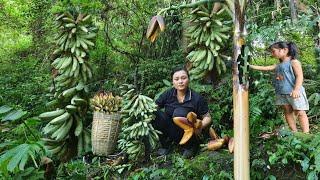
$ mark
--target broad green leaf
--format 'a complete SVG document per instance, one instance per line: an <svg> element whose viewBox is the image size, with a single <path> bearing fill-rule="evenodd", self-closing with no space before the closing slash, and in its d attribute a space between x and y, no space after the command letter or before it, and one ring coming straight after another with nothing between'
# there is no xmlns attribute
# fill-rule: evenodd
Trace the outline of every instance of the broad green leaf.
<svg viewBox="0 0 320 180"><path fill-rule="evenodd" d="M5 142L0 144L0 148L6 147L11 145L14 144L15 141L10 141L12 142Z"/></svg>
<svg viewBox="0 0 320 180"><path fill-rule="evenodd" d="M311 160L307 157L306 156L302 162L301 160L301 164L303 172L306 172L307 171L309 167L309 162Z"/></svg>
<svg viewBox="0 0 320 180"><path fill-rule="evenodd" d="M18 110L17 111L13 111L6 115L2 120L3 121L14 121L19 119L27 113L26 111Z"/></svg>
<svg viewBox="0 0 320 180"><path fill-rule="evenodd" d="M276 180L276 177L272 175L269 175L267 178L270 180Z"/></svg>
<svg viewBox="0 0 320 180"><path fill-rule="evenodd" d="M312 171L312 172L308 174L307 179L308 180L317 180L318 179L315 171Z"/></svg>
<svg viewBox="0 0 320 180"><path fill-rule="evenodd" d="M28 152L30 147L28 144L23 144L21 145L20 145L11 151L15 152L14 153L14 155L9 162L7 166L8 171L12 171L11 172L17 167L18 167L18 163L24 158L26 158L23 156L28 156Z"/></svg>
<svg viewBox="0 0 320 180"><path fill-rule="evenodd" d="M9 112L11 109L12 111L12 108L6 105L4 105L0 107L0 114L3 114Z"/></svg>
<svg viewBox="0 0 320 180"><path fill-rule="evenodd" d="M16 147L7 151L3 154L0 156L0 164L1 164L6 161L14 155L15 155L16 152L15 151Z"/></svg>
<svg viewBox="0 0 320 180"><path fill-rule="evenodd" d="M171 87L172 85L168 80L164 79L163 78L163 83L167 86Z"/></svg>
<svg viewBox="0 0 320 180"><path fill-rule="evenodd" d="M30 167L26 169L22 172L21 173L20 175L21 177L31 175L31 173L36 169L34 167Z"/></svg>
<svg viewBox="0 0 320 180"><path fill-rule="evenodd" d="M320 153L318 153L315 155L315 159L316 171L320 172ZM320 150L317 151L320 152ZM320 148L319 146L318 148Z"/></svg>
<svg viewBox="0 0 320 180"><path fill-rule="evenodd" d="M19 168L20 170L24 170L25 164L27 163L28 159L28 155L27 154L25 155L21 158L21 160L19 164Z"/></svg>

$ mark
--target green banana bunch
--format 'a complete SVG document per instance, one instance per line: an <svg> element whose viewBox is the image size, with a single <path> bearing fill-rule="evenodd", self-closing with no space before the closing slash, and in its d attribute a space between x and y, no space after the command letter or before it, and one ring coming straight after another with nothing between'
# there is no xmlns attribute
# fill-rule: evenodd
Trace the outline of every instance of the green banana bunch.
<svg viewBox="0 0 320 180"><path fill-rule="evenodd" d="M56 36L56 43L58 47L53 54L63 54L63 52L68 52L68 56L59 56L53 61L52 66L57 69L60 75L63 75L61 83L61 87L68 85L72 86L72 82L65 82L66 79L74 79L81 78L82 82L87 82L92 76L92 69L87 61L88 57L88 52L89 48L95 46L93 41L97 34L96 32L96 28L90 25L89 18L90 20L90 15L80 14L75 17L71 14L67 12L60 15L56 18L57 26L62 32ZM74 78L68 78L72 76Z"/></svg>
<svg viewBox="0 0 320 180"><path fill-rule="evenodd" d="M121 105L121 97L117 96L113 96L111 92L109 93L101 93L94 96L90 101L90 103L92 107L95 111L102 112L109 114L114 113L120 111Z"/></svg>
<svg viewBox="0 0 320 180"><path fill-rule="evenodd" d="M191 42L188 45L189 52L187 56L188 61L192 63L192 69L190 70L190 74L193 79L199 79L205 76L209 71L216 70L220 74L226 71L226 66L224 60L223 60L226 56L221 53L222 49L225 45L227 41L230 37L231 24L224 20L225 18L223 13L225 9L224 7L217 11L213 8L209 9L202 5L192 10L190 20L190 25L187 29L187 37L189 37Z"/></svg>
<svg viewBox="0 0 320 180"><path fill-rule="evenodd" d="M76 152L70 149L77 149L79 155L84 151L90 151L90 131L87 130L85 121L85 117L89 104L89 92L87 85L86 85L93 75L91 66L88 61L90 48L94 47L94 40L97 34L96 29L90 20L90 15L78 13L73 14L66 12L56 16L56 27L59 31L55 38L56 48L53 53L55 58L51 64L57 73L54 76L54 88L50 88L50 92L53 96L47 104L51 107L55 108L56 110L51 111L40 114L39 118L48 122L42 130L43 134L45 135L47 144L53 155L56 155L60 158L65 157L67 152ZM75 138L77 141L77 146L73 147L68 143L71 139L73 142Z"/></svg>
<svg viewBox="0 0 320 180"><path fill-rule="evenodd" d="M160 132L154 129L151 122L155 118L154 113L157 110L155 102L150 98L141 94L136 94L135 89L130 85L125 85L120 88L123 98L121 111L122 115L123 124L122 129L118 143L119 148L129 154L129 158L135 159L139 157L145 150L143 144L146 139L151 146L151 148L155 148L157 144L159 137Z"/></svg>
<svg viewBox="0 0 320 180"><path fill-rule="evenodd" d="M49 152L49 153L54 154L61 153L61 152L65 153L67 150L67 146L65 141L59 141L46 138L42 138L42 142L43 141L45 146Z"/></svg>
<svg viewBox="0 0 320 180"><path fill-rule="evenodd" d="M156 111L156 105L152 99L146 96L140 94L132 97L130 100L126 101L122 108L122 111L128 113L130 117L132 115L134 115L137 119L140 115L142 117L149 122L153 119L149 115Z"/></svg>
<svg viewBox="0 0 320 180"><path fill-rule="evenodd" d="M138 157L142 155L143 155L144 150L144 146L142 142L141 141L135 140L128 141L124 139L120 139L118 142L119 145L117 146L121 147L122 150L126 150L125 151L129 156L129 158L134 159L140 158Z"/></svg>

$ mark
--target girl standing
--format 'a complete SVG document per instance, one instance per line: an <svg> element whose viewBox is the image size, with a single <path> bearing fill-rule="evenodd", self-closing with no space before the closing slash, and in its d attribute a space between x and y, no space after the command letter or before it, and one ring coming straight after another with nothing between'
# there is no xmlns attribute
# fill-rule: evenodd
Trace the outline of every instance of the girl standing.
<svg viewBox="0 0 320 180"><path fill-rule="evenodd" d="M279 63L269 66L265 66L249 65L249 67L256 70L267 71L275 70L274 84L276 95L276 105L280 105L284 111L285 118L290 128L293 132L297 132L296 124L294 118L294 114L298 117L303 133L309 133L309 121L307 115L305 111L309 110L309 106L306 95L304 87L302 86L303 80L303 73L301 63L297 60L297 56L298 50L295 44L291 42L277 42L272 44L269 48L273 57L279 59Z"/></svg>

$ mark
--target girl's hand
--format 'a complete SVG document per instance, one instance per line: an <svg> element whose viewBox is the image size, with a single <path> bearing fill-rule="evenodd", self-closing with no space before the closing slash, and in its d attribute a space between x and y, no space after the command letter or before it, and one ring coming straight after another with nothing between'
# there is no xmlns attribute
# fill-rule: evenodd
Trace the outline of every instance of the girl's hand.
<svg viewBox="0 0 320 180"><path fill-rule="evenodd" d="M294 98L294 99L300 97L300 93L299 90L293 90L290 95L290 96Z"/></svg>

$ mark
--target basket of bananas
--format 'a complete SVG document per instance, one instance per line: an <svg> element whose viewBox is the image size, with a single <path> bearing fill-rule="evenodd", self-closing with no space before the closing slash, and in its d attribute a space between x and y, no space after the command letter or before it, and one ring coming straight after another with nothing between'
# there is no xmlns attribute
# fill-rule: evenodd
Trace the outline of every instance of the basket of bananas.
<svg viewBox="0 0 320 180"><path fill-rule="evenodd" d="M116 145L117 140L120 129L120 121L121 97L115 96L111 93L106 93L102 92L94 96L90 101L91 106L94 110L93 116L92 131L91 139L92 141L92 150L95 155L103 156L107 156L113 152Z"/></svg>

